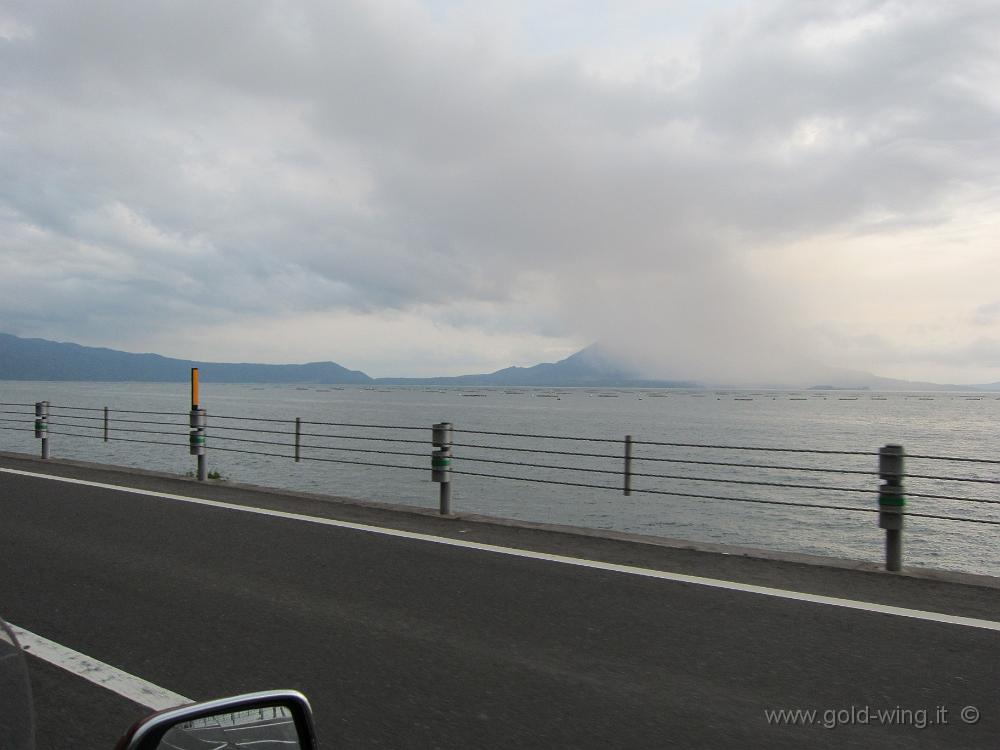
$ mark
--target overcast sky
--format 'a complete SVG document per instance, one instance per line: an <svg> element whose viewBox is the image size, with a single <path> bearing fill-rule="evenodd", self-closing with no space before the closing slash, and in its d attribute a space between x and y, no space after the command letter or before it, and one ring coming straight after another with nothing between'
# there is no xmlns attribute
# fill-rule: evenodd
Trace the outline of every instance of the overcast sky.
<svg viewBox="0 0 1000 750"><path fill-rule="evenodd" d="M216 361L300 362L331 359L375 376L456 374L553 361L599 339L658 376L758 380L823 364L906 378L968 383L1000 380L1000 5L995 1L716 2L523 0L95 1L0 0L0 331Z"/></svg>

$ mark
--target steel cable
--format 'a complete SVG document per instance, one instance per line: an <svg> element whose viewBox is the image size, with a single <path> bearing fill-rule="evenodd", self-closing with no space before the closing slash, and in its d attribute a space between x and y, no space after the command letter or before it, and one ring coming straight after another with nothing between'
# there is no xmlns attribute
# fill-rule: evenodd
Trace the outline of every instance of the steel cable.
<svg viewBox="0 0 1000 750"><path fill-rule="evenodd" d="M635 472L630 472L630 476L637 477L659 478L703 482L728 483L745 485L817 490L828 490L863 494L874 492L874 489L848 488L832 486L797 484L721 478L696 477ZM609 470L518 462L489 459L464 457L455 457L455 460L510 465L537 468L623 475L623 470Z"/></svg>
<svg viewBox="0 0 1000 750"><path fill-rule="evenodd" d="M985 479L965 477L948 477L912 474L904 474L902 479L919 479L943 481L950 481L976 483L991 484L1000 484L1000 480L994 479Z"/></svg>
<svg viewBox="0 0 1000 750"><path fill-rule="evenodd" d="M995 525L1000 525L1000 520L973 518L964 518L931 514L904 512L903 515L907 516L941 520L953 521L967 523L975 523Z"/></svg>
<svg viewBox="0 0 1000 750"><path fill-rule="evenodd" d="M170 432L154 430L147 430L136 428L121 428L109 427L109 434L112 432L125 432L130 433L153 434L167 435L183 437L188 437L190 433L188 432ZM93 427L92 429L103 429L100 427Z"/></svg>
<svg viewBox="0 0 1000 750"><path fill-rule="evenodd" d="M189 416L190 412L172 412L150 411L120 409L115 409L111 410L120 413L157 415L164 416L180 416L184 417ZM62 408L68 408L67 406Z"/></svg>
<svg viewBox="0 0 1000 750"><path fill-rule="evenodd" d="M621 491L621 487L617 486L597 485L556 480L548 480L535 478L519 477L514 477L503 475L498 475L479 472L473 472L451 468L449 472L453 474L461 474L466 475L500 479L504 479L570 486Z"/></svg>
<svg viewBox="0 0 1000 750"><path fill-rule="evenodd" d="M732 462L725 462L638 456L632 455L632 461L648 461L715 466L739 468L766 469L811 472L846 474L863 475L878 475L879 471L875 470L842 469L823 467L801 467L781 465L751 464Z"/></svg>
<svg viewBox="0 0 1000 750"><path fill-rule="evenodd" d="M407 456L421 458L426 460L430 455L426 453L418 453L395 451L391 451L372 449L346 448L335 446L329 446L309 445L303 444L299 447L304 450L328 450L378 454Z"/></svg>
<svg viewBox="0 0 1000 750"><path fill-rule="evenodd" d="M632 456L633 463L643 461L728 468L866 475L878 475L874 470L787 466L651 456ZM876 488L867 489L745 479L684 476L632 471L630 476L685 481L823 491L827 490L863 494L876 493ZM878 456L873 452L687 443L633 440L632 444L664 447L854 456ZM654 489L631 488L633 492L702 499L858 512L880 512L876 509L715 495ZM624 455L457 443L453 447L590 458L624 460ZM108 416L109 429L121 434L186 436L186 432L169 432L117 426L124 424L182 427L176 423ZM621 469L614 470L531 463L465 456L457 460L552 470L624 475ZM620 492L622 487L528 477L519 477L451 469L450 473ZM457 429L456 433L556 440L610 443L625 443L621 439ZM338 440L371 441L428 445L426 440L315 433L299 433L301 437ZM303 450L336 451L426 458L425 453L301 444ZM50 417L72 420L100 422L104 416L62 414L58 411L100 412L104 407L79 407L50 404ZM302 455L299 460L428 471L425 467L407 466L325 457ZM913 474L906 474L906 479L999 485L1000 479ZM100 432L102 426L59 421L47 434L102 440L101 434L82 434L61 430L57 426ZM300 420L301 424L373 429L428 430L428 426L421 427ZM918 454L909 454L906 459L947 461L1000 466L1000 460ZM907 497L987 504L1000 504L1000 500L913 492L906 492ZM904 512L915 518L1000 525L1000 520L958 517L932 513ZM23 420L0 417L0 422L24 424L16 427L0 425L0 429L32 431L31 412L0 410L0 414L22 415ZM215 430L249 432L265 435L294 436L293 432L212 424ZM234 437L214 432L212 440L292 447L290 443ZM293 420L212 414L212 420L234 420L294 424ZM184 447L187 443L109 436L107 440ZM113 413L186 417L187 413L115 409ZM213 446L215 450L288 458L295 456ZM0 406L30 407L34 404L0 402Z"/></svg>
<svg viewBox="0 0 1000 750"><path fill-rule="evenodd" d="M580 467L573 467L553 465L549 465L492 459L477 458L464 456L459 457L453 456L454 460L508 465L537 468L587 472L594 473L617 474L624 474L620 469L609 470Z"/></svg>
<svg viewBox="0 0 1000 750"><path fill-rule="evenodd" d="M409 426L387 425L377 425L354 423L341 423L320 421L302 420L300 424L306 424L324 426L342 426L377 429L427 430L429 430L430 426L419 427ZM212 419L226 419L248 421L294 423L294 419L261 418L211 414L210 415Z"/></svg>
<svg viewBox="0 0 1000 750"><path fill-rule="evenodd" d="M818 509L837 510L860 512L878 512L877 509L860 508L844 506L819 505L786 501L764 500L758 499L676 492L659 490L632 488L631 492L636 492L694 498L756 503L774 505L783 505ZM523 477L515 477L451 469L451 473L511 480L610 490L621 491L621 486L598 485Z"/></svg>
<svg viewBox="0 0 1000 750"><path fill-rule="evenodd" d="M249 428L233 427L218 425L213 422L209 426L212 431L221 430L247 432L251 432L261 434L274 434L295 436L295 432L262 429L256 428Z"/></svg>
<svg viewBox="0 0 1000 750"><path fill-rule="evenodd" d="M424 440L416 440L374 437L357 436L347 435L334 435L315 433L308 433L302 432L300 436L307 437L313 437L337 439L343 439L386 442L415 444L428 445L428 441Z"/></svg>
<svg viewBox="0 0 1000 750"><path fill-rule="evenodd" d="M868 451L853 451L795 448L763 447L740 446L709 444L696 444L652 441L632 440L633 445L652 445L666 447L683 447L726 450L795 453L804 453L822 455L876 456L879 454Z"/></svg>
<svg viewBox="0 0 1000 750"><path fill-rule="evenodd" d="M965 462L972 463L979 463L995 465L1000 465L1000 459L982 459L966 457L956 457L936 456L916 454L905 454L906 459L936 460L941 461Z"/></svg>
<svg viewBox="0 0 1000 750"><path fill-rule="evenodd" d="M510 447L496 446L486 446L478 444L452 443L452 447L459 447L506 451L519 452L541 453L555 455L579 456L584 457L608 458L619 460L623 459L623 454L602 454L542 449Z"/></svg>
<svg viewBox="0 0 1000 750"><path fill-rule="evenodd" d="M369 425L354 423L338 423L332 422L310 421L303 420L301 424L307 424L323 426L342 426L366 428L385 429L418 430L430 430L432 426L425 426L421 427L409 426L379 425Z"/></svg>
<svg viewBox="0 0 1000 750"><path fill-rule="evenodd" d="M877 470L842 469L822 467L801 467L782 465L752 464L743 463L672 458L632 455L632 461L646 461L739 468L766 469L811 472L864 475L870 476L879 474ZM544 449L526 448L499 446L489 446L478 444L452 443L452 447L461 447L479 449L559 455L615 459L620 461L624 459L623 454L602 454Z"/></svg>
<svg viewBox="0 0 1000 750"><path fill-rule="evenodd" d="M140 443L151 444L164 445L180 447L187 447L188 443L177 443L161 441L128 438L112 437L109 436L108 441ZM50 434L54 434L100 440L104 439L99 435L83 435L75 433L60 431L56 432L49 430Z"/></svg>
<svg viewBox="0 0 1000 750"><path fill-rule="evenodd" d="M125 419L117 417L108 416L107 423L143 424L161 426L186 427L184 423L149 420L139 420ZM50 413L48 417L52 418L95 421L104 423L106 417L98 416L72 415L68 414ZM76 424L67 422L64 424L72 424L79 427L87 427L87 425ZM119 410L110 413L121 413Z"/></svg>
<svg viewBox="0 0 1000 750"><path fill-rule="evenodd" d="M135 420L125 419L109 416L108 421L111 422L118 422L132 424L147 424L163 426L188 427L188 425L183 422L167 422L148 420Z"/></svg>
<svg viewBox="0 0 1000 750"><path fill-rule="evenodd" d="M301 456L301 460L307 460L334 463L338 463L389 468L406 469L424 471L429 471L429 468L386 464L339 459L317 457ZM213 450L277 457L294 459L293 455L268 453L257 451L253 451L231 448L226 448L215 446Z"/></svg>
<svg viewBox="0 0 1000 750"><path fill-rule="evenodd" d="M721 478L708 478L688 477L677 475L670 475L630 472L631 476L680 480L746 485L815 490L826 490L864 494L876 492L875 490L850 487L843 487L787 483Z"/></svg>
<svg viewBox="0 0 1000 750"><path fill-rule="evenodd" d="M702 499L721 500L761 504L800 507L814 509L875 513L879 512L877 508L863 508L848 506L823 505L788 501L770 500L751 498L737 498L729 496L720 496L650 489L642 489L632 488L632 492L641 492L645 493Z"/></svg>
<svg viewBox="0 0 1000 750"><path fill-rule="evenodd" d="M958 501L991 504L1000 504L1000 500L992 499L975 498L939 495L919 493L904 491L905 497L916 497L930 499L937 499L949 501Z"/></svg>
<svg viewBox="0 0 1000 750"><path fill-rule="evenodd" d="M61 421L56 422L50 421L48 423L50 427L70 427L78 429L84 429L101 430L103 429L101 425L78 424Z"/></svg>
<svg viewBox="0 0 1000 750"><path fill-rule="evenodd" d="M57 404L49 404L49 409L62 409L80 411L103 411L103 407L81 407Z"/></svg>
<svg viewBox="0 0 1000 750"><path fill-rule="evenodd" d="M349 448L334 446L328 446L304 444L300 444L300 449L305 450L328 450L363 453L390 455L408 456L420 458L424 459L428 458L428 454L407 452L372 449ZM249 439L215 435L213 434L210 439L212 440L212 447L215 447L214 441L221 440L287 447L294 447L294 443L281 443L270 441L264 441ZM300 456L300 458L305 458L305 456Z"/></svg>
<svg viewBox="0 0 1000 750"><path fill-rule="evenodd" d="M206 436L206 442L211 442L213 448L215 447L214 442L220 440L235 442L239 442L269 445L284 447L294 447L294 443L284 443L272 441L258 440L246 438L240 438L213 434Z"/></svg>
<svg viewBox="0 0 1000 750"><path fill-rule="evenodd" d="M624 439L612 439L581 437L549 435L539 434L515 433L488 431L484 431L463 429L454 429L453 432L458 433L516 437L526 437L544 439L573 440L578 441L616 443L624 443Z"/></svg>
<svg viewBox="0 0 1000 750"><path fill-rule="evenodd" d="M287 419L247 417L220 415L214 413L209 415L213 420L218 419L223 419L247 421L268 422L283 423L294 422L294 419L291 420Z"/></svg>

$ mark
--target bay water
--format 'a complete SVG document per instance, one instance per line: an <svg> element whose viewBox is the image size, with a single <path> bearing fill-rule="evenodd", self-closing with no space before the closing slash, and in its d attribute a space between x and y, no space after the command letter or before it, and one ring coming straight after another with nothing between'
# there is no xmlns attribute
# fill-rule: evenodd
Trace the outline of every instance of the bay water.
<svg viewBox="0 0 1000 750"><path fill-rule="evenodd" d="M431 424L447 421L455 425L452 504L455 511L699 541L876 561L882 558L883 533L877 526L878 448L887 444L903 444L907 457L908 512L1000 522L1000 453L997 442L1000 394L948 392L742 391L566 388L465 388L220 384L202 382L200 401L209 414L208 465L229 480L398 504L436 508L439 488L430 480ZM51 402L51 456L186 474L195 468L187 447L188 385L181 383L120 383L0 381L0 450L35 454L40 449L31 429L34 401ZM904 532L904 563L1000 576L1000 525L910 516ZM632 495L622 494L624 436L633 435ZM147 441L101 440L104 407L111 409L111 436ZM302 462L293 461L295 417L302 419ZM965 458L975 461L944 461L914 456ZM969 498L970 502L922 495Z"/></svg>

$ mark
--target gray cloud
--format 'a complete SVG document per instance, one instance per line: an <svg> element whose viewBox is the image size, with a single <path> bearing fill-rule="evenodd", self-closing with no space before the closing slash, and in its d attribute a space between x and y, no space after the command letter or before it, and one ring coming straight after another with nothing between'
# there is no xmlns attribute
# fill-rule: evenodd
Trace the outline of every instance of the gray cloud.
<svg viewBox="0 0 1000 750"><path fill-rule="evenodd" d="M980 306L975 309L973 315L973 324L979 326L987 326L992 325L1000 319L1000 302L996 302Z"/></svg>
<svg viewBox="0 0 1000 750"><path fill-rule="evenodd" d="M996 187L999 12L992 3L782 2L721 15L707 27L693 59L627 82L596 78L571 56L527 57L433 20L416 6L369 3L120 2L22 4L9 11L27 33L0 41L0 246L8 271L0 285L0 315L25 334L60 329L79 337L108 321L135 331L210 315L217 321L254 313L348 309L367 311L445 307L451 323L461 301L518 308L508 317L470 313L470 322L499 329L517 325L584 338L612 338L662 372L681 362L681 376L730 371L738 361L764 357L778 368L799 358L792 305L766 278L758 278L745 251L831 232L872 232L944 221L960 191ZM552 300L525 301L518 293L539 277ZM28 289L43 290L46 304L32 303ZM669 343L656 357L648 355L653 341Z"/></svg>

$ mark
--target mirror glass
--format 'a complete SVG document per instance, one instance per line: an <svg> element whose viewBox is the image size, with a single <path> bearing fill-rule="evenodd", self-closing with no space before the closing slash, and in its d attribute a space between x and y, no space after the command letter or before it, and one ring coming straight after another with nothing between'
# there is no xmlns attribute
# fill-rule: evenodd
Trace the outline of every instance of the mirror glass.
<svg viewBox="0 0 1000 750"><path fill-rule="evenodd" d="M266 706L218 714L185 721L172 726L161 739L157 750L229 750L235 748L252 748L256 750L299 750L300 742L292 713L286 706Z"/></svg>

